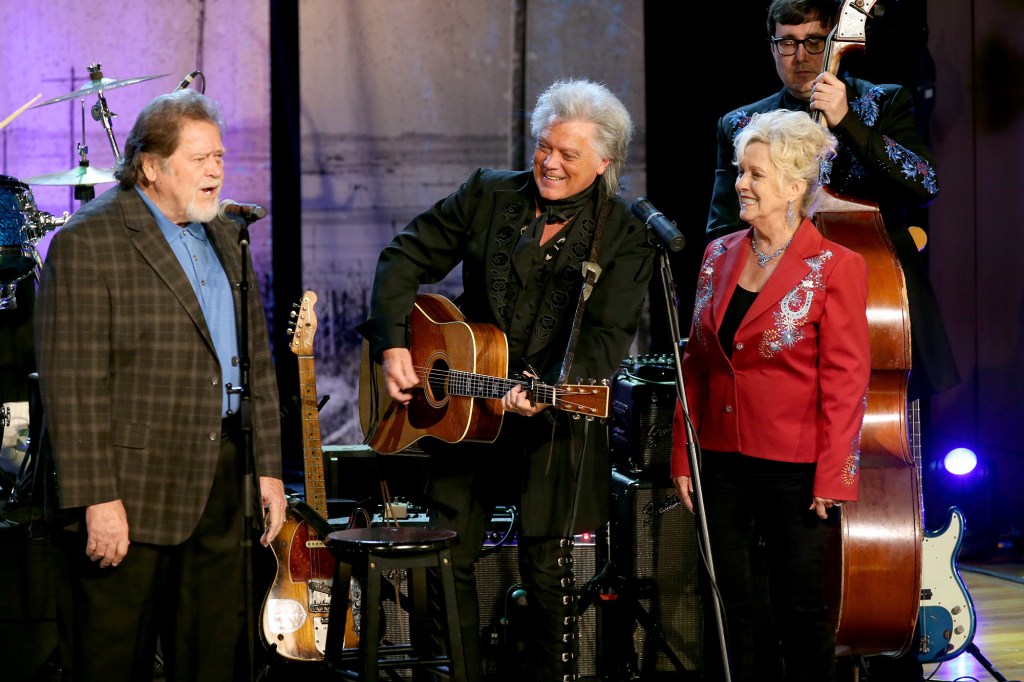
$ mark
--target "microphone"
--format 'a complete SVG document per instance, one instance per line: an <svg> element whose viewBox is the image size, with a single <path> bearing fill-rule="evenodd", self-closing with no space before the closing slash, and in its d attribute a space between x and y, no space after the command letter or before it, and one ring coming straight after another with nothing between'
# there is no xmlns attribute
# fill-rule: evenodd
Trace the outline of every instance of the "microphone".
<svg viewBox="0 0 1024 682"><path fill-rule="evenodd" d="M175 91L182 90L188 87L193 80L202 72L198 70L191 72L187 75L182 80L175 89Z"/></svg>
<svg viewBox="0 0 1024 682"><path fill-rule="evenodd" d="M266 215L265 209L256 204L244 204L225 199L220 204L218 210L218 215L220 218L240 220L250 223L262 218Z"/></svg>
<svg viewBox="0 0 1024 682"><path fill-rule="evenodd" d="M635 216L644 222L645 226L652 228L659 238L671 251L676 252L682 250L685 244L685 239L676 226L674 222L670 221L644 197L638 197L631 206L631 211Z"/></svg>

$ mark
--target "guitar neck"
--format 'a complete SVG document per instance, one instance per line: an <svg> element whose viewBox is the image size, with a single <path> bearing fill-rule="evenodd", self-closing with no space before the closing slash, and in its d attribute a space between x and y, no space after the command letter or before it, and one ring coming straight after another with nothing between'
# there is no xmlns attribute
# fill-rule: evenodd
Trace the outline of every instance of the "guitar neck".
<svg viewBox="0 0 1024 682"><path fill-rule="evenodd" d="M324 519L328 518L327 500L323 462L318 400L315 376L314 356L299 355L298 359L299 377L299 389L302 412L302 432L305 478L305 491L306 503Z"/></svg>
<svg viewBox="0 0 1024 682"><path fill-rule="evenodd" d="M455 395L480 398L500 399L516 386L528 384L524 381L483 375L455 370L445 372L446 388L448 393ZM557 406L557 399L554 387L537 383L529 386L533 402ZM430 379L435 379L432 372Z"/></svg>

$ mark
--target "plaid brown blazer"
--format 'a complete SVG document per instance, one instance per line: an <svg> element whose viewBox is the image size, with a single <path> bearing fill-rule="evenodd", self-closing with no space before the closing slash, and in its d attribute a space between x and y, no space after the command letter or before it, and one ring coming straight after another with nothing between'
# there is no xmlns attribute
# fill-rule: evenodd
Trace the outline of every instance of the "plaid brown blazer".
<svg viewBox="0 0 1024 682"><path fill-rule="evenodd" d="M81 208L53 237L43 266L36 312L36 353L45 420L54 457L61 508L72 509L121 498L127 510L131 541L174 545L188 539L200 518L212 485L218 457L222 415L221 371L211 337L194 291L165 238L135 190L115 187ZM250 379L254 449L257 475L281 478L281 453L278 393L262 305L255 287L249 294ZM234 289L236 318L239 322L241 256L236 225L218 218L205 226ZM255 281L250 262L249 281Z"/></svg>

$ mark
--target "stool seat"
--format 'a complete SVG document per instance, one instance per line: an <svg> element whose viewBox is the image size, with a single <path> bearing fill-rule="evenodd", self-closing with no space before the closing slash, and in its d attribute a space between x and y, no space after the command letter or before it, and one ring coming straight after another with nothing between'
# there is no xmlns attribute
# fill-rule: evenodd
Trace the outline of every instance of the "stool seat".
<svg viewBox="0 0 1024 682"><path fill-rule="evenodd" d="M343 628L328 626L325 661L330 669L346 678L376 682L382 670L412 670L414 680L433 680L439 676L459 682L466 682L467 678L456 601L450 549L458 536L453 530L383 526L334 531L326 535L324 543L336 560L333 584L343 589L332 589L328 623L345 623L350 606L356 614L350 591L352 576L362 583L362 604L359 610L359 648L345 648ZM409 644L385 642L381 614L381 600L392 592L381 587L407 576L407 595L402 595L395 585L396 607L408 611L409 627ZM431 576L440 589L430 587Z"/></svg>
<svg viewBox="0 0 1024 682"><path fill-rule="evenodd" d="M383 526L379 527L350 529L331 532L326 537L325 542L328 548L334 551L351 552L360 552L371 551L378 554L409 553L433 551L443 547L450 547L457 535L455 531L443 529L428 529L420 527L401 527Z"/></svg>

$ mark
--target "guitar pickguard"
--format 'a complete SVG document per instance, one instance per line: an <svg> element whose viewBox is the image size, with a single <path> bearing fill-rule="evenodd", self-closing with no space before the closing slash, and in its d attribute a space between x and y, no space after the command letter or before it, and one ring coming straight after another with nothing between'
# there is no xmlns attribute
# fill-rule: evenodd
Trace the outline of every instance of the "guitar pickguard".
<svg viewBox="0 0 1024 682"><path fill-rule="evenodd" d="M964 527L964 518L960 509L952 506L947 513L947 519L943 528L936 532L925 531L924 536L922 559L921 603L915 636L918 660L925 663L941 662L954 658L967 648L973 639L976 624L973 604L956 566L956 562L960 549Z"/></svg>

